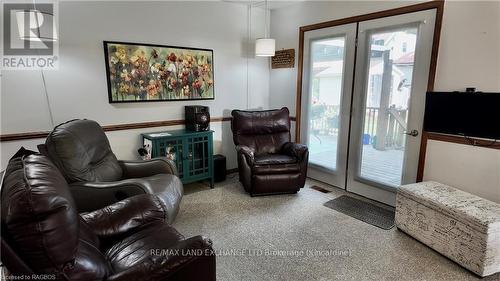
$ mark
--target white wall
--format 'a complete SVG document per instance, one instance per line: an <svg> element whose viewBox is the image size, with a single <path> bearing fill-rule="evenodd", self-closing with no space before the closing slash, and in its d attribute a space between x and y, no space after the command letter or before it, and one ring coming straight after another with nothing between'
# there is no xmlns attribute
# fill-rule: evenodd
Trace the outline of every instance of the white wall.
<svg viewBox="0 0 500 281"><path fill-rule="evenodd" d="M45 71L47 87L56 124L75 118L86 118L96 120L102 125L178 119L183 119L184 104L200 104L210 106L211 117L229 116L231 109L268 108L269 72L268 60L253 58L253 40L264 32L264 10L252 9L250 26L249 11L247 5L219 2L129 2L72 2L60 2L59 15L60 70ZM146 43L154 44L206 48L214 50L215 86L215 100L209 101L139 103L121 104L108 104L103 45L103 40ZM51 130L51 125L44 95L40 71L2 71L1 84L1 134ZM140 144L140 132L173 129L173 127L112 132L108 134L115 153L121 159L133 159L137 157L136 151ZM211 124L215 132L215 152L228 155L228 168L236 168L234 148L228 122ZM22 145L32 148L43 139L1 143L1 168L4 168L10 156Z"/></svg>
<svg viewBox="0 0 500 281"><path fill-rule="evenodd" d="M435 90L444 91L462 90L466 87L475 87L481 91L500 92L500 1L478 2L461 2L447 1L445 6L441 36ZM445 143L437 141L429 141L427 146L426 161L424 171L424 180L433 180L449 184L466 191L496 202L500 203L500 150L474 147L467 145Z"/></svg>
<svg viewBox="0 0 500 281"><path fill-rule="evenodd" d="M446 1L444 11L436 78L435 89L443 91L462 90L466 87L476 87L478 90L500 92L500 1L481 2L477 1ZM500 151L489 149L485 152L475 147L451 144L438 144L430 141L424 176L424 180L435 180L455 185L464 190L500 203L500 184L499 179ZM278 9L272 11L271 24L271 34L277 41L277 49L295 48L298 53L298 43L299 27L306 25L409 5L415 3L404 1L359 1L341 2L337 1L323 2L306 2ZM276 69L270 71L270 107L287 105L294 113L295 107L297 65L292 69ZM457 164L456 159L460 159Z"/></svg>
<svg viewBox="0 0 500 281"><path fill-rule="evenodd" d="M500 154L497 150L479 147L475 147L467 145L457 144L430 140L427 145L427 148L424 180L435 180L461 189L498 203L500 203Z"/></svg>
<svg viewBox="0 0 500 281"><path fill-rule="evenodd" d="M500 92L500 1L446 1L444 11L435 86L435 90L440 91L462 90L466 87L476 87L479 91L490 92Z"/></svg>

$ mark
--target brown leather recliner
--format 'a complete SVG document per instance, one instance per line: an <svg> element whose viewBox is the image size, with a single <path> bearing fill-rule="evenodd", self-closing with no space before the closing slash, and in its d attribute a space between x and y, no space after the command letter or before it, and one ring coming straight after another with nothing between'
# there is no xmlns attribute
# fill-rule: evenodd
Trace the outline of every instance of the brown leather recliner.
<svg viewBox="0 0 500 281"><path fill-rule="evenodd" d="M153 281L170 280L216 280L214 251L211 246L211 241L201 236L197 236L186 239L166 222L166 213L162 201L156 195L146 194L131 197L99 210L84 214L78 214L64 177L46 156L22 149L10 160L2 182L1 195L1 216L2 230L1 241L1 262L13 276L12 280L54 280L128 280L149 280Z"/></svg>
<svg viewBox="0 0 500 281"><path fill-rule="evenodd" d="M48 156L59 169L70 184L70 190L80 212L95 210L132 196L146 193L158 195L166 207L169 224L173 221L178 212L180 202L183 195L183 186L180 180L176 175L177 171L174 163L166 158L161 158L144 161L119 161L111 149L110 144L102 128L97 122L90 120L73 120L57 125L48 136L44 145L39 146L39 151Z"/></svg>
<svg viewBox="0 0 500 281"><path fill-rule="evenodd" d="M233 140L236 146L238 160L239 178L245 189L251 196L258 195L289 193L296 193L304 186L307 175L308 155L308 146L291 142L289 111L287 107L278 110L250 111L232 110L232 124Z"/></svg>

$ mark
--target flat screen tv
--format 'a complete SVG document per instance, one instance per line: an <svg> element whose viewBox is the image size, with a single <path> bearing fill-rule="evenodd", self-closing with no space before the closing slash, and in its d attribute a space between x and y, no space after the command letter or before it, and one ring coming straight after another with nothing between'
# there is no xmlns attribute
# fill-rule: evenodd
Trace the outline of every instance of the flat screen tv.
<svg viewBox="0 0 500 281"><path fill-rule="evenodd" d="M426 98L426 103L424 123L424 130L430 132L442 133L469 137L473 137L491 139L495 140L500 139L500 93L490 93L474 92L470 93L462 92L428 92Z"/></svg>

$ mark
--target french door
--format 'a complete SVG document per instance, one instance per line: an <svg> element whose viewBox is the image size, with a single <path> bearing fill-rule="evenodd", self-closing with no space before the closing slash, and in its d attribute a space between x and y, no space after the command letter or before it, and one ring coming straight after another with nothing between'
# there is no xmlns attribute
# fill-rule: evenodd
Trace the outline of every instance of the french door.
<svg viewBox="0 0 500 281"><path fill-rule="evenodd" d="M426 10L417 12L308 31L304 33L302 92L301 140L310 146L310 177L387 204L395 205L395 192L400 185L416 181L421 130L430 66L436 10Z"/></svg>
<svg viewBox="0 0 500 281"><path fill-rule="evenodd" d="M304 128L302 140L306 142L310 149L309 164L310 162L309 176L335 186L341 187L345 186L349 138L350 112L353 78L355 51L354 47L356 40L356 23L311 31L306 33L304 37L304 54L310 54L304 57L305 70L303 74L304 88L308 94L303 96L302 104L306 105L301 127Z"/></svg>

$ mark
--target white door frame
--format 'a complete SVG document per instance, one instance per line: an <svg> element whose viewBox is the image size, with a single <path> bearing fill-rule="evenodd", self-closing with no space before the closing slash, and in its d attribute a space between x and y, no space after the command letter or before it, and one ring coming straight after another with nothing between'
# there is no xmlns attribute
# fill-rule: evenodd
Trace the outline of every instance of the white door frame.
<svg viewBox="0 0 500 281"><path fill-rule="evenodd" d="M304 33L304 52L303 61L304 69L302 79L302 94L303 92L301 103L304 107L304 114L301 119L301 127L305 129L302 132L301 139L308 145L309 124L310 112L310 94L312 85L310 85L310 77L312 66L312 62L310 58L310 49L311 45L314 41L328 38L344 37L344 51L340 111L339 115L340 117L336 159L331 159L336 162L336 169L332 170L315 164L309 164L309 168L308 173L310 177L340 188L345 189L348 149L348 135L350 123L350 112L352 93L352 89L354 70L355 48L356 41L357 23L348 24L309 31Z"/></svg>
<svg viewBox="0 0 500 281"><path fill-rule="evenodd" d="M416 130L420 133L417 137L406 137L405 152L403 166L402 184L415 182L417 178L420 145L423 123L423 117L425 105L425 96L427 89L431 62L436 14L436 10L426 10L417 12L383 18L360 22L358 28L358 46L356 60L354 90L352 110L352 118L349 157L347 190L378 201L394 206L396 188L368 180L360 177L362 140L368 79L368 69L370 45L369 39L371 34L375 32L396 30L401 28L414 26L418 28L417 39L415 50L415 65L414 63L407 131Z"/></svg>
<svg viewBox="0 0 500 281"><path fill-rule="evenodd" d="M296 124L295 130L296 130L295 138L297 142L305 141L304 134L302 131L305 126L301 126L305 118L302 115L302 104L306 105L303 101L303 97L306 93L302 84L308 80L303 79L303 74L305 65L303 58L306 53L304 50L304 36L306 32L353 23L357 24L361 22L377 19L423 11L435 11L436 17L434 25L434 36L433 40L431 61L429 71L428 82L426 91L434 91L434 86L441 29L444 7L444 1L430 1L417 4L357 16L318 23L302 26L299 29L298 69L297 71ZM421 182L423 171L423 160L426 156L421 154L426 150L420 148L420 159L418 169L412 172L417 174L416 180ZM419 141L424 132L420 132ZM392 200L384 201L390 204Z"/></svg>

